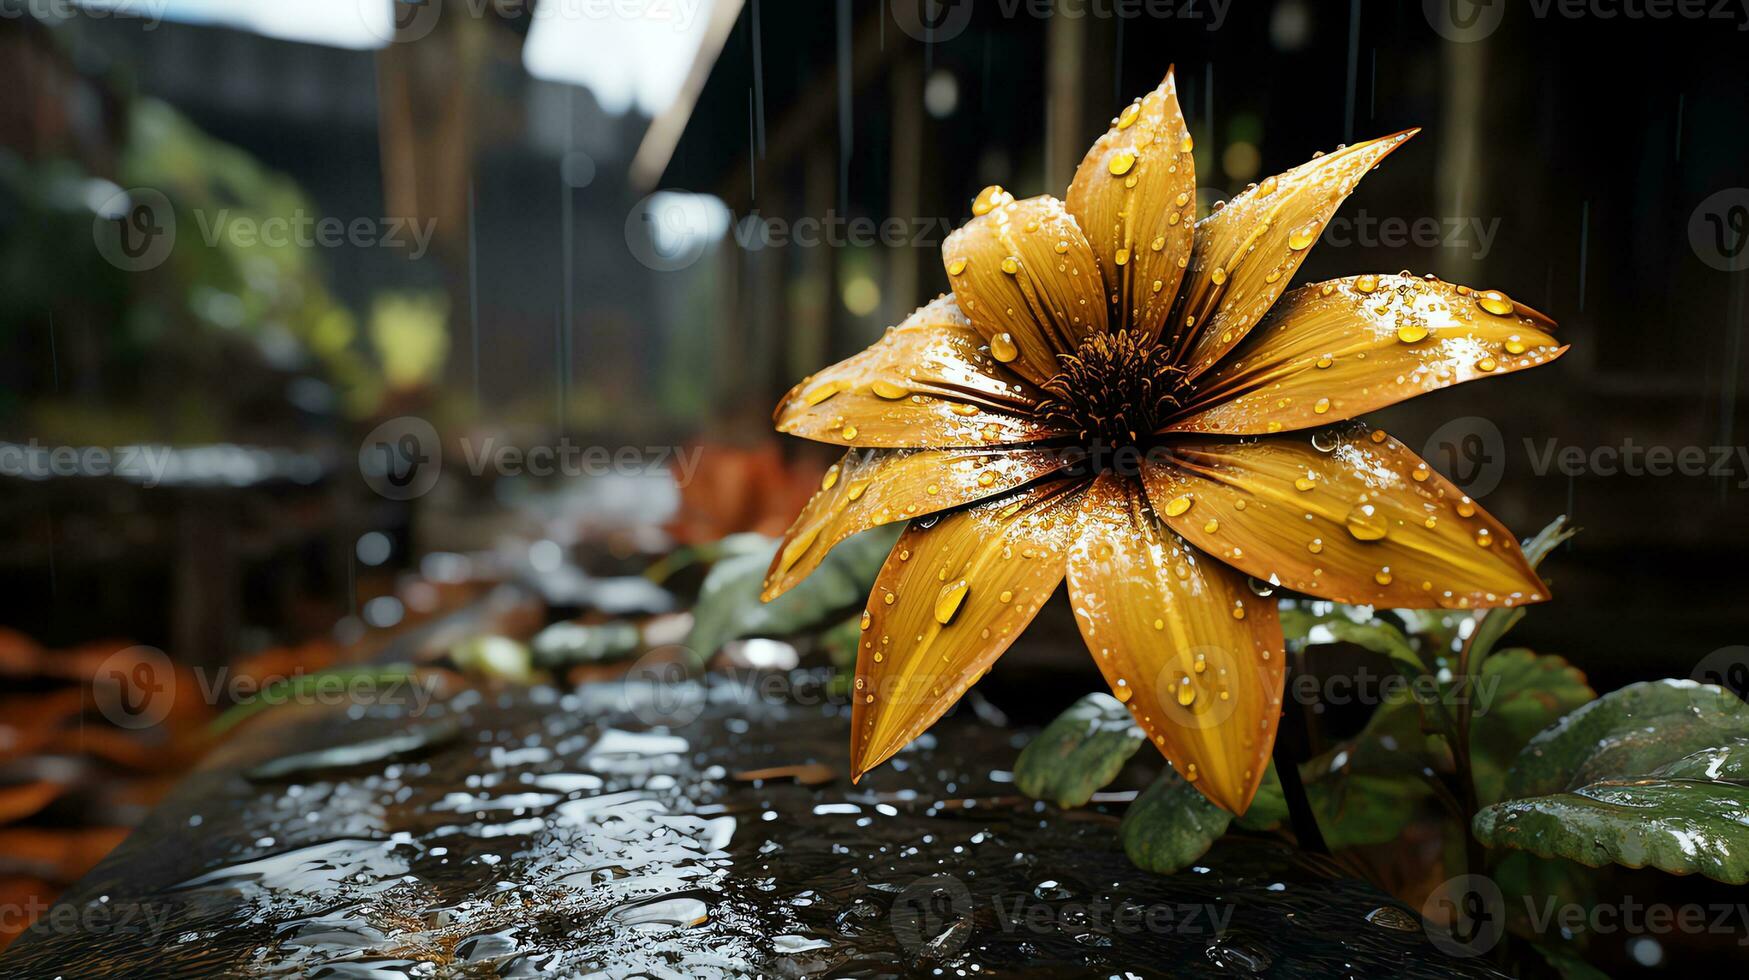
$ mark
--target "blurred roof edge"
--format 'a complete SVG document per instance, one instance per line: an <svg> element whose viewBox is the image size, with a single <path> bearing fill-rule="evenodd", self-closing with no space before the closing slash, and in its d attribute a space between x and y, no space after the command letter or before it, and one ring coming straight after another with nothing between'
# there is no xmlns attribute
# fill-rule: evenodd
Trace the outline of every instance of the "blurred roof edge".
<svg viewBox="0 0 1749 980"><path fill-rule="evenodd" d="M647 193L655 188L666 170L694 109L730 34L741 15L746 0L718 0L712 7L711 18L682 88L671 104L652 120L636 152L630 168L632 186L640 193Z"/></svg>

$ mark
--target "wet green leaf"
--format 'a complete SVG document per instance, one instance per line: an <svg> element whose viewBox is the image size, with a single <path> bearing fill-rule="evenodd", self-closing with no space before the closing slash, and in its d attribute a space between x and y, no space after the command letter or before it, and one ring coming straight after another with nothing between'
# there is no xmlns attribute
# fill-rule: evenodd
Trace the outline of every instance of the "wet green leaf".
<svg viewBox="0 0 1749 980"><path fill-rule="evenodd" d="M209 731L215 735L222 734L261 711L293 701L305 702L344 691L353 684L368 684L380 689L402 684L410 686L417 683L418 676L411 665L392 664L366 667L347 667L301 674L266 685L253 697L234 705L209 724Z"/></svg>
<svg viewBox="0 0 1749 980"><path fill-rule="evenodd" d="M904 525L897 523L862 532L838 543L806 580L767 604L759 600L764 577L779 544L775 539L754 550L742 550L742 545L714 565L704 581L687 645L701 658L709 657L730 640L748 636L789 636L825 625L864 602L882 565Z"/></svg>
<svg viewBox="0 0 1749 980"><path fill-rule="evenodd" d="M1326 843L1333 848L1388 842L1397 838L1414 817L1421 800L1429 793L1426 785L1414 777L1399 775L1382 776L1352 773L1343 778L1310 783L1305 788Z"/></svg>
<svg viewBox="0 0 1749 980"><path fill-rule="evenodd" d="M1232 818L1231 814L1215 805L1169 767L1157 781L1141 794L1127 811L1120 827L1120 837L1126 854L1139 868L1156 873L1168 874L1186 867L1203 855L1226 830Z"/></svg>
<svg viewBox="0 0 1749 980"><path fill-rule="evenodd" d="M1611 863L1702 875L1735 884L1749 883L1749 707L1723 688L1678 679L1635 684L1585 705L1531 739L1507 778L1507 801L1481 810L1473 825L1477 837L1490 846L1519 848L1547 857L1564 857L1593 867Z"/></svg>
<svg viewBox="0 0 1749 980"><path fill-rule="evenodd" d="M1474 691L1475 703L1470 732L1472 770L1479 799L1484 805L1499 800L1504 790L1507 770L1527 743L1547 726L1596 697L1583 674L1559 656L1539 655L1520 647L1499 652L1485 661Z"/></svg>
<svg viewBox="0 0 1749 980"><path fill-rule="evenodd" d="M1097 790L1110 783L1146 739L1127 709L1112 696L1096 692L1082 698L1052 722L1023 749L1015 764L1015 783L1022 793L1066 808L1083 806Z"/></svg>
<svg viewBox="0 0 1749 980"><path fill-rule="evenodd" d="M1515 799L1570 790L1597 780L1647 772L1701 749L1718 746L1735 737L1749 737L1749 707L1725 688L1679 679L1636 683L1605 695L1567 715L1531 739L1512 767L1506 787L1506 798Z"/></svg>
<svg viewBox="0 0 1749 980"><path fill-rule="evenodd" d="M1396 626L1369 615L1362 608L1322 602L1284 604L1280 614L1284 637L1287 641L1320 644L1348 642L1388 657L1418 673L1426 670L1425 664L1406 635Z"/></svg>

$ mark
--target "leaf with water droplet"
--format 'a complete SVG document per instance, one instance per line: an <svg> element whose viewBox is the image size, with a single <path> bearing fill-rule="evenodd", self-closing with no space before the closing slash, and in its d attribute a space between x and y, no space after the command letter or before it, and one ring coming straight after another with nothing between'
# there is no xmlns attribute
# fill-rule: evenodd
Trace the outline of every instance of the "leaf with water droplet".
<svg viewBox="0 0 1749 980"><path fill-rule="evenodd" d="M1203 856L1217 839L1224 834L1233 818L1231 814L1214 804L1169 766L1157 781L1141 794L1125 813L1119 832L1126 855L1140 868L1160 874L1169 874L1182 869Z"/></svg>
<svg viewBox="0 0 1749 980"><path fill-rule="evenodd" d="M1023 794L1067 808L1083 806L1094 793L1114 779L1125 763L1145 741L1145 736L1121 702L1103 692L1086 695L1048 725L1022 751L1014 766L1015 785Z"/></svg>

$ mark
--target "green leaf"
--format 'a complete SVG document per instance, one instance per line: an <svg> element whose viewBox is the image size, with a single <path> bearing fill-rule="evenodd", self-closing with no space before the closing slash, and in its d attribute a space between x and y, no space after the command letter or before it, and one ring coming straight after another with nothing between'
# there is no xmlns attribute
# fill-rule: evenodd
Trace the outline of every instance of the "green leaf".
<svg viewBox="0 0 1749 980"><path fill-rule="evenodd" d="M1418 673L1425 672L1427 668L1406 635L1397 627L1367 614L1363 608L1315 601L1308 603L1283 604L1280 615L1284 636L1288 641L1321 644L1348 642L1386 656Z"/></svg>
<svg viewBox="0 0 1749 980"><path fill-rule="evenodd" d="M1235 818L1235 822L1243 829L1260 832L1274 829L1289 818L1284 789L1272 760L1267 769L1265 775L1247 811Z"/></svg>
<svg viewBox="0 0 1749 980"><path fill-rule="evenodd" d="M1126 812L1120 827L1120 838L1126 854L1134 864L1147 871L1164 874L1176 872L1200 858L1226 830L1232 818L1231 814L1215 805L1169 767L1157 781L1141 794Z"/></svg>
<svg viewBox="0 0 1749 980"><path fill-rule="evenodd" d="M762 547L744 552L738 543L733 554L719 561L705 577L698 602L693 611L695 622L687 644L700 659L709 657L730 640L748 636L789 636L822 626L864 602L903 525L896 523L857 534L837 544L808 578L769 603L759 601L764 577L779 544L771 539Z"/></svg>
<svg viewBox="0 0 1749 980"><path fill-rule="evenodd" d="M1718 746L1735 737L1749 736L1749 707L1725 688L1679 679L1635 683L1586 704L1532 738L1518 758L1509 775L1505 796L1510 799L1545 795L1571 789L1602 779L1647 772L1701 749Z"/></svg>
<svg viewBox="0 0 1749 980"><path fill-rule="evenodd" d="M1491 846L1518 848L1547 857L1563 857L1594 867L1613 862L1630 867L1650 866L1674 873L1696 873L1733 884L1749 883L1749 707L1723 688L1680 680L1638 683L1589 703L1530 740L1507 779L1509 801L1482 809L1472 825L1477 838Z"/></svg>
<svg viewBox="0 0 1749 980"><path fill-rule="evenodd" d="M1531 650L1517 648L1501 651L1485 661L1473 694L1475 702L1470 734L1472 771L1479 799L1484 805L1500 800L1504 791L1507 771L1525 745L1548 725L1597 697L1583 674L1559 656L1534 654Z"/></svg>
<svg viewBox="0 0 1749 980"><path fill-rule="evenodd" d="M1352 773L1343 778L1307 784L1306 791L1326 843L1333 848L1388 842L1397 838L1414 818L1420 802L1428 793L1427 787L1417 779L1402 775L1380 776Z"/></svg>
<svg viewBox="0 0 1749 980"><path fill-rule="evenodd" d="M1113 697L1100 692L1086 695L1060 715L1020 752L1014 772L1016 786L1027 796L1068 808L1083 806L1097 790L1110 783L1146 739L1127 709Z"/></svg>
<svg viewBox="0 0 1749 980"><path fill-rule="evenodd" d="M264 686L251 698L233 705L208 725L209 732L214 735L222 734L261 711L293 701L305 702L344 691L355 683L383 686L418 683L413 665L390 664L378 666L340 668L295 675Z"/></svg>

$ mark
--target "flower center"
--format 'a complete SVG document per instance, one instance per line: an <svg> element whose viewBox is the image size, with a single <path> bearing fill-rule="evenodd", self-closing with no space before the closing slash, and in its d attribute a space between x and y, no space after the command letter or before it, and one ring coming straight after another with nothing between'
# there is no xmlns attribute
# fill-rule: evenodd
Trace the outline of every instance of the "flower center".
<svg viewBox="0 0 1749 980"><path fill-rule="evenodd" d="M1045 420L1072 428L1082 440L1099 440L1119 447L1144 442L1181 404L1188 387L1181 369L1169 362L1169 353L1161 346L1124 330L1116 333L1094 333L1083 339L1075 353L1058 355L1063 369L1042 386L1046 396L1037 410Z"/></svg>

